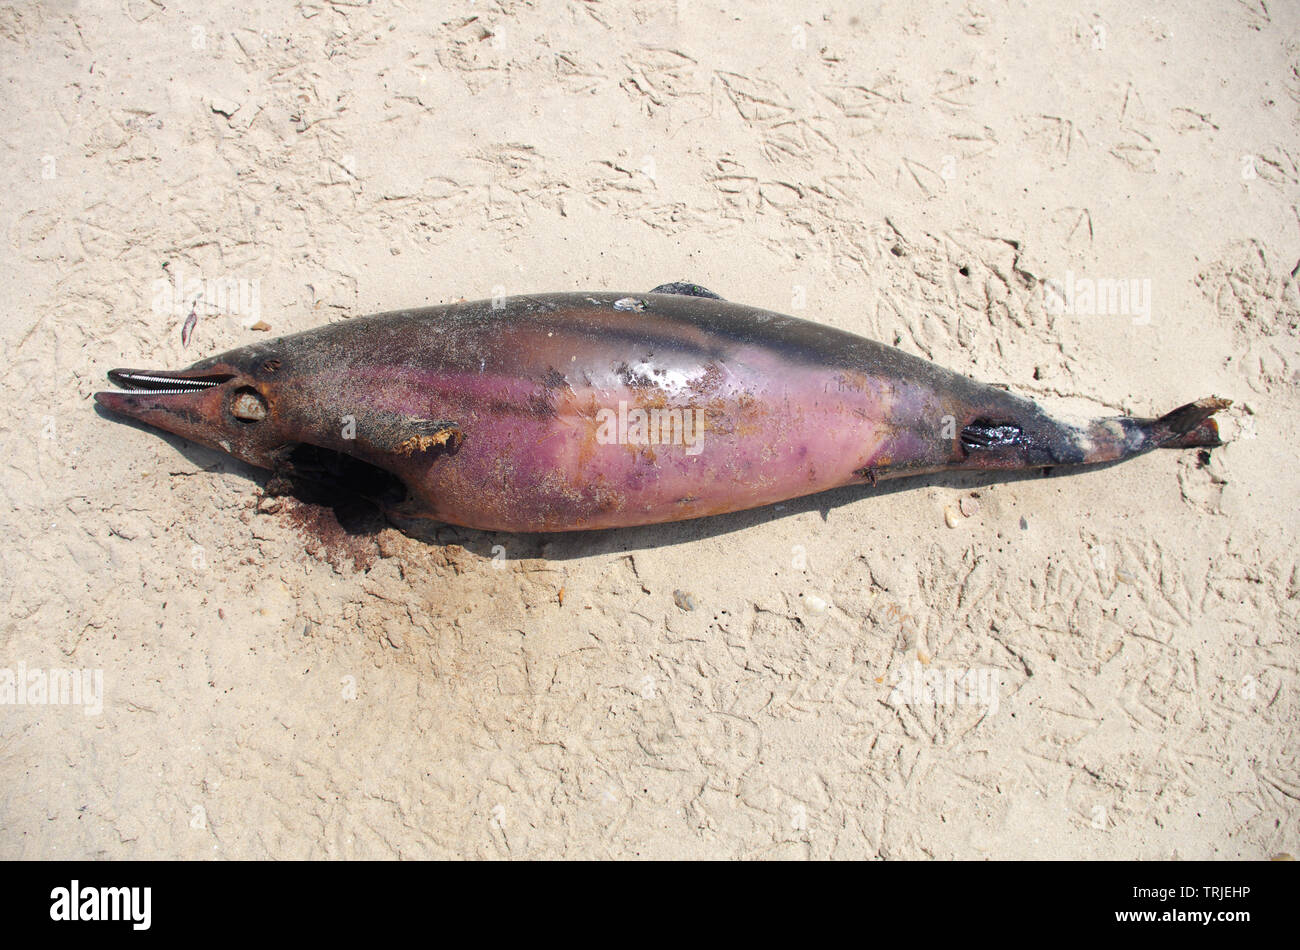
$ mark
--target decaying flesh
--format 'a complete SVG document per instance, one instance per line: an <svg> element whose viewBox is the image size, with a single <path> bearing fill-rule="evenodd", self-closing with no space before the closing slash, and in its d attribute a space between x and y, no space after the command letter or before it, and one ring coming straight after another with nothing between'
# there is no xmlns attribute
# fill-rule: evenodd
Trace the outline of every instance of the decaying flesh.
<svg viewBox="0 0 1300 950"><path fill-rule="evenodd" d="M692 518L756 507L844 485L945 470L1076 466L1120 460L1154 448L1220 445L1213 414L1229 403L1205 398L1156 419L1108 418L1077 426L1053 420L1032 402L881 344L829 327L721 300L694 285L673 284L643 294L577 293L518 297L380 314L230 351L177 372L113 370L108 377L123 390L95 394L102 406L283 474L303 478L353 478L398 517L425 517L476 528L526 532L619 527ZM637 427L637 409L660 425Z"/></svg>

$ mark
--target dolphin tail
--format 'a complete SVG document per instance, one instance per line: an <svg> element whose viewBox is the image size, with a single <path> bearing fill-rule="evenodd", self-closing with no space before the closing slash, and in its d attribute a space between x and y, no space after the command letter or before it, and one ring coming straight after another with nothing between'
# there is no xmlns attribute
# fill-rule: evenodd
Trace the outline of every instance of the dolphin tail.
<svg viewBox="0 0 1300 950"><path fill-rule="evenodd" d="M1214 414L1230 407L1231 401L1216 397L1206 397L1180 407L1156 419L1117 417L1098 420L1090 424L1083 433L1084 464L1114 461L1130 457L1157 448L1185 449L1218 447L1223 444Z"/></svg>

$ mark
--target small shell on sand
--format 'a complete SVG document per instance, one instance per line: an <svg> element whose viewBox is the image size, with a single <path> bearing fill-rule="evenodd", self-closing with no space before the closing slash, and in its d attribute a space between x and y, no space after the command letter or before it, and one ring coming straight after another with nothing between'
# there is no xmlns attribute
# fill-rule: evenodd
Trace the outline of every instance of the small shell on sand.
<svg viewBox="0 0 1300 950"><path fill-rule="evenodd" d="M815 594L805 594L803 597L805 603L810 611L816 614L825 613L829 606L828 602L823 598Z"/></svg>
<svg viewBox="0 0 1300 950"><path fill-rule="evenodd" d="M946 523L949 528L955 528L959 522L959 516L957 510L950 506L944 508L944 518Z"/></svg>

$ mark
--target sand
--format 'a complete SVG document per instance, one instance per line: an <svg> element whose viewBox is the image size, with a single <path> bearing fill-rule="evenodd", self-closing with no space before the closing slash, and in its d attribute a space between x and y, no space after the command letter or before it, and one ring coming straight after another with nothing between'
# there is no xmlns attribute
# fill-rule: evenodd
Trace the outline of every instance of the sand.
<svg viewBox="0 0 1300 950"><path fill-rule="evenodd" d="M1188 4L802 3L736 8L701 2L175 4L50 1L0 9L2 304L0 677L66 668L91 678L79 704L11 700L0 708L0 858L233 858L1259 858L1300 849L1297 737L1297 531L1300 8L1260 0ZM266 477L224 456L99 416L90 399L110 367L179 367L230 347L371 312L514 293L587 289L643 291L668 280L696 281L728 298L853 330L1073 413L1153 415L1210 393L1235 400L1214 453L1160 452L1105 470L1052 478L937 477L828 495L718 519L602 534L533 538L441 528L433 544L387 528L349 535L328 510L261 496Z"/></svg>

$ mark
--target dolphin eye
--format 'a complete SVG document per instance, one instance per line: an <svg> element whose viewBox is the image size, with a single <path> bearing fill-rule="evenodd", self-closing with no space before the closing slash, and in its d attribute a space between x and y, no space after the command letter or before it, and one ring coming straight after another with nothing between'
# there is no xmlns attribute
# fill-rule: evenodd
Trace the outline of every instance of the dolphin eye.
<svg viewBox="0 0 1300 950"><path fill-rule="evenodd" d="M250 387L245 387L236 391L230 410L233 416L243 422L250 423L264 420L268 413L268 407L263 397L255 390Z"/></svg>

